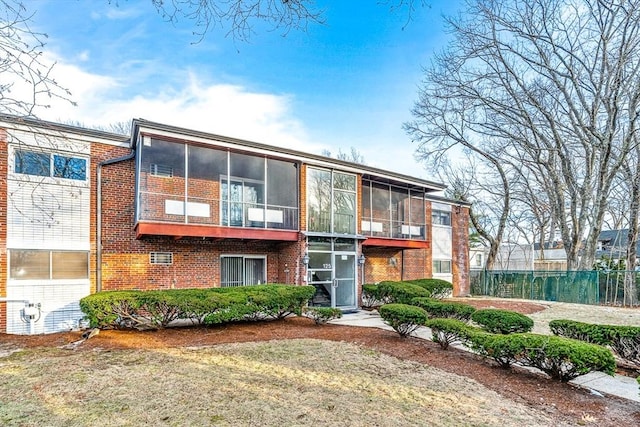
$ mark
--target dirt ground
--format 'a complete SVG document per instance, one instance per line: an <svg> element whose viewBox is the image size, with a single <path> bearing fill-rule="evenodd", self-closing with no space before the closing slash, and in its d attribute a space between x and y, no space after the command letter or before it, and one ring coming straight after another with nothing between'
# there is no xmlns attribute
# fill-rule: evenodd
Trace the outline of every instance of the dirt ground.
<svg viewBox="0 0 640 427"><path fill-rule="evenodd" d="M194 347L209 346L225 343L276 340L295 338L306 338L350 342L402 359L414 361L474 379L508 399L542 410L560 422L566 422L577 425L618 426L640 425L640 407L638 403L612 397L603 397L591 394L585 390L523 371L504 370L470 353L453 349L444 352L437 344L415 338L402 339L394 332L379 329L334 325L316 326L311 319L292 317L281 321L234 324L208 328L195 327L144 332L128 331L102 331L78 347L75 351L87 351L136 348ZM80 331L56 334L33 336L0 335L0 352L20 348L61 346L80 339ZM549 305L521 301L474 299L464 301L479 308L491 307L508 309L535 316L549 309ZM637 314L640 310L634 310L633 315Z"/></svg>

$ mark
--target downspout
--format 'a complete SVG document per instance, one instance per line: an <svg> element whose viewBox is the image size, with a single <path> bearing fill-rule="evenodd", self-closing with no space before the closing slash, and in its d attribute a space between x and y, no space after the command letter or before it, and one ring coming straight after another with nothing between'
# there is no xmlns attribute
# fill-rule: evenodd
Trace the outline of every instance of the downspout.
<svg viewBox="0 0 640 427"><path fill-rule="evenodd" d="M102 172L102 167L105 166L133 159L135 156L135 151L133 148L130 153L121 157L109 159L99 163L97 168L96 199L96 281L96 292L100 292L102 289L102 184L101 180Z"/></svg>

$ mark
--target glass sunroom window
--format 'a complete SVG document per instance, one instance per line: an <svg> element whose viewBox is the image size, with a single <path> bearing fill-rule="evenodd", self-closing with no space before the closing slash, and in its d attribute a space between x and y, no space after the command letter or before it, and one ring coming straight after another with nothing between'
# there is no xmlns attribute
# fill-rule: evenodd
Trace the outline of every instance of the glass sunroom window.
<svg viewBox="0 0 640 427"><path fill-rule="evenodd" d="M263 156L234 152L224 149L152 139L145 139L141 145L138 172L138 220L144 220L191 224L206 224L239 227L271 228L292 230L298 228L298 166L297 162L271 159Z"/></svg>
<svg viewBox="0 0 640 427"><path fill-rule="evenodd" d="M363 190L362 199L363 207L361 223L362 232L366 235L376 237L406 239L426 239L426 224L424 190L366 180L363 180Z"/></svg>
<svg viewBox="0 0 640 427"><path fill-rule="evenodd" d="M309 168L307 174L307 198L308 220L308 230L315 232L322 232L331 233L331 207L332 203L331 196L332 191L331 172L327 170L322 170Z"/></svg>
<svg viewBox="0 0 640 427"><path fill-rule="evenodd" d="M151 139L142 144L139 172L139 197L140 209L139 214L145 219L162 221L185 222L185 194L186 190L185 175L185 145L181 143L176 143L155 139Z"/></svg>
<svg viewBox="0 0 640 427"><path fill-rule="evenodd" d="M315 232L350 234L355 234L356 230L355 214L356 210L356 176L328 170L309 168L307 174L307 196L308 218L308 230Z"/></svg>

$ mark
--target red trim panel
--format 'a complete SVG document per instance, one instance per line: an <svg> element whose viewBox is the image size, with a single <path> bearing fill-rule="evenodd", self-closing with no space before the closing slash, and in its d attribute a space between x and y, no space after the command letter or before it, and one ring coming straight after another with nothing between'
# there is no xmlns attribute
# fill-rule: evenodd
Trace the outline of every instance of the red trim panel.
<svg viewBox="0 0 640 427"><path fill-rule="evenodd" d="M204 225L178 224L156 223L138 223L136 230L136 238L153 235L158 236L172 236L177 239L185 237L208 237L220 239L237 239L260 240L285 241L299 241L299 232L290 230L271 230L248 228L243 228L223 227Z"/></svg>
<svg viewBox="0 0 640 427"><path fill-rule="evenodd" d="M420 249L426 249L431 248L430 241L418 240L387 239L385 238L372 238L370 237L363 241L363 246L393 247L397 248Z"/></svg>

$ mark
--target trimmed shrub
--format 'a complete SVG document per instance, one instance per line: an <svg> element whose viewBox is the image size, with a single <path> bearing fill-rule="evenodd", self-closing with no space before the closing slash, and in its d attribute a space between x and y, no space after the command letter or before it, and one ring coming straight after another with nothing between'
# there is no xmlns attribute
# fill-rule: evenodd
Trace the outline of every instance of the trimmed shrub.
<svg viewBox="0 0 640 427"><path fill-rule="evenodd" d="M451 318L436 318L428 320L424 325L432 329L432 340L440 345L441 349L448 349L449 345L458 342L464 344L468 342L470 336L476 329L459 320Z"/></svg>
<svg viewBox="0 0 640 427"><path fill-rule="evenodd" d="M453 285L449 282L445 280L434 278L424 278L422 279L411 280L404 282L407 283L414 284L419 286L427 290L430 294L430 298L439 299L447 298L451 296L453 292Z"/></svg>
<svg viewBox="0 0 640 427"><path fill-rule="evenodd" d="M487 332L499 334L504 334L528 332L533 328L533 320L522 314L513 311L494 309L483 309L475 311L470 318L476 323L482 326Z"/></svg>
<svg viewBox="0 0 640 427"><path fill-rule="evenodd" d="M484 333L476 333L469 336L472 348L484 356L491 357L504 367L508 367L515 363L523 366L534 367L544 372L553 378L565 382L592 371L600 371L612 375L615 371L615 361L611 352L607 349L601 346L561 337L526 333L520 334L501 335Z"/></svg>
<svg viewBox="0 0 640 427"><path fill-rule="evenodd" d="M392 303L393 304L386 304L380 307L379 312L383 320L388 324L403 338L408 336L416 330L420 326L424 325L428 318L427 313L421 308L412 305Z"/></svg>
<svg viewBox="0 0 640 427"><path fill-rule="evenodd" d="M551 321L549 324L551 331L556 335L580 340L586 342L609 346L619 357L639 366L640 366L640 327L592 324L562 319Z"/></svg>
<svg viewBox="0 0 640 427"><path fill-rule="evenodd" d="M375 284L364 284L362 292L362 306L365 308L370 308L377 307L390 302L388 295L383 295L382 292L384 288L380 288Z"/></svg>
<svg viewBox="0 0 640 427"><path fill-rule="evenodd" d="M280 318L293 313L300 315L304 306L316 291L313 286L294 286L273 284L232 288L186 289L155 291L118 291L102 292L87 296L80 301L80 306L92 327L107 328L121 328L154 329L167 326L171 322L179 319L190 320L195 323L215 324L243 320L258 320L272 318Z"/></svg>
<svg viewBox="0 0 640 427"><path fill-rule="evenodd" d="M339 308L323 307L307 307L303 309L304 315L314 320L315 324L318 325L324 324L331 320L343 317L342 316L342 312Z"/></svg>
<svg viewBox="0 0 640 427"><path fill-rule="evenodd" d="M421 297L429 297L430 295L429 291L417 285L405 282L383 281L378 284L378 294L382 300L388 301L391 303L405 304L409 305L414 298Z"/></svg>
<svg viewBox="0 0 640 427"><path fill-rule="evenodd" d="M456 319L467 323L470 319L471 315L477 310L473 307L466 304L454 302L445 302L429 298L414 298L411 304L422 308L427 312L430 318L437 318Z"/></svg>
<svg viewBox="0 0 640 427"><path fill-rule="evenodd" d="M602 345L608 345L609 341L606 337L603 329L598 325L585 323L571 320L557 319L549 322L549 327L553 334L564 337L597 344Z"/></svg>
<svg viewBox="0 0 640 427"><path fill-rule="evenodd" d="M132 327L137 324L137 314L141 307L141 303L138 297L140 292L136 291L110 291L93 294L85 297L80 300L80 307L92 327L109 328Z"/></svg>

